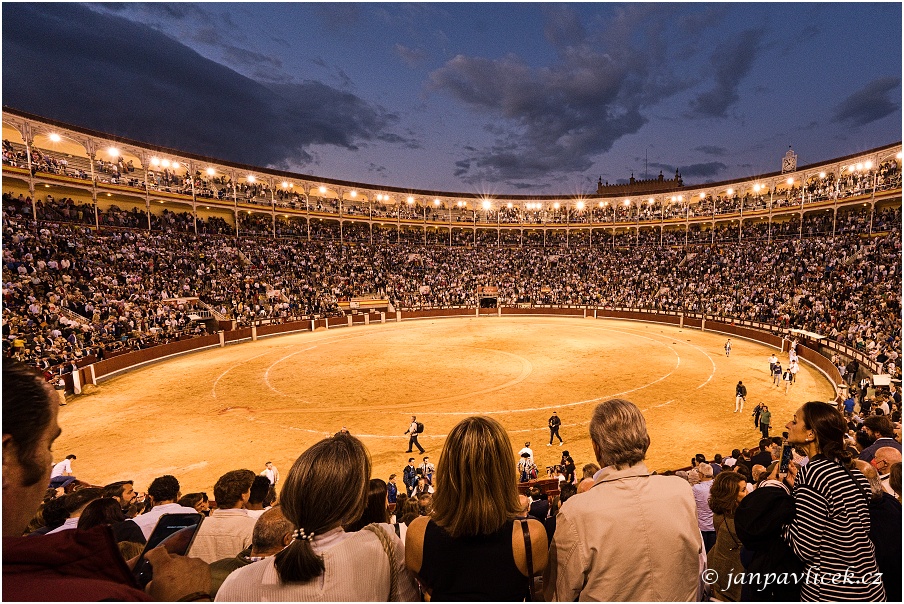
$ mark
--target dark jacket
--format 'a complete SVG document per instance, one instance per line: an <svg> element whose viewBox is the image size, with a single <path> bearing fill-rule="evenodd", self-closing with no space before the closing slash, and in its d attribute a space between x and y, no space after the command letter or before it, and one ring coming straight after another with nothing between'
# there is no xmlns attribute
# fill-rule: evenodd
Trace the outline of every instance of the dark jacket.
<svg viewBox="0 0 904 604"><path fill-rule="evenodd" d="M752 582L749 586L746 581L742 591L742 601L800 601L800 585L792 583L792 578L785 584L773 583L763 589L762 582L756 582L754 572L763 576L767 573L801 573L804 568L803 563L785 542L782 536L782 527L794 518L794 502L792 497L783 487L766 485L759 487L742 500L735 514L735 526L738 537L747 551L742 553L742 562L746 560L745 570Z"/></svg>
<svg viewBox="0 0 904 604"><path fill-rule="evenodd" d="M868 505L870 517L870 529L869 536L874 545L876 559L886 591L887 602L902 601L902 506L894 497L884 492L879 500L871 499Z"/></svg>
<svg viewBox="0 0 904 604"><path fill-rule="evenodd" d="M70 530L38 537L3 537L3 600L8 601L151 601L150 597L138 589L131 574L118 550L111 529L107 526L98 526L88 530Z"/></svg>
<svg viewBox="0 0 904 604"><path fill-rule="evenodd" d="M251 547L250 546L234 557L226 558L214 562L210 564L211 580L211 589L209 593L213 596L215 596L225 579L234 571L250 564Z"/></svg>

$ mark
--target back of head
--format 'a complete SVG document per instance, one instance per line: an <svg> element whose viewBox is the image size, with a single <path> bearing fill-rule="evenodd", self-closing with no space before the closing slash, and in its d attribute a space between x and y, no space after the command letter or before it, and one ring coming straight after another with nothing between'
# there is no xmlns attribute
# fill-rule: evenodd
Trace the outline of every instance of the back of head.
<svg viewBox="0 0 904 604"><path fill-rule="evenodd" d="M560 497L560 502L564 503L569 498L577 493L577 487L571 483L565 482L561 484L559 499Z"/></svg>
<svg viewBox="0 0 904 604"><path fill-rule="evenodd" d="M387 500L387 488L386 484L382 479L376 478L372 478L368 484L368 492L366 505L361 516L346 527L346 532L355 532L372 523L389 523L389 516Z"/></svg>
<svg viewBox="0 0 904 604"><path fill-rule="evenodd" d="M218 479L214 487L214 498L218 508L225 509L230 509L238 506L241 501L244 494L248 493L255 479L256 474L250 470L245 469L228 471Z"/></svg>
<svg viewBox="0 0 904 604"><path fill-rule="evenodd" d="M65 496L65 506L70 515L80 511L93 501L99 499L103 496L103 487L87 487L75 491Z"/></svg>
<svg viewBox="0 0 904 604"><path fill-rule="evenodd" d="M583 466L582 471L582 478L593 478L600 468L597 464L593 463L588 463Z"/></svg>
<svg viewBox="0 0 904 604"><path fill-rule="evenodd" d="M193 508L200 502L208 500L206 494L201 492L195 493L190 493L181 497L178 501L178 505L186 507L191 507Z"/></svg>
<svg viewBox="0 0 904 604"><path fill-rule="evenodd" d="M265 512L259 517L255 525L252 536L252 551L254 555L272 555L282 550L286 543L286 536L291 535L295 528L293 524L285 517L280 506L276 505Z"/></svg>
<svg viewBox="0 0 904 604"><path fill-rule="evenodd" d="M713 477L714 471L711 465L707 463L702 464L698 465L697 469L703 479L708 479Z"/></svg>
<svg viewBox="0 0 904 604"><path fill-rule="evenodd" d="M515 470L516 466L511 444L506 432L497 421L488 417L476 416L466 418L454 427L447 437L439 460L435 479L436 493L433 499L433 520L451 536L484 535L495 533L507 522L520 514Z"/></svg>
<svg viewBox="0 0 904 604"><path fill-rule="evenodd" d="M842 415L835 407L819 401L806 402L802 407L802 411L804 426L814 432L818 449L827 459L839 462L849 468L852 455L845 449L843 437L846 431L846 423Z"/></svg>
<svg viewBox="0 0 904 604"><path fill-rule="evenodd" d="M259 505L263 505L271 486L269 479L265 476L254 476L254 479L250 487L249 504Z"/></svg>
<svg viewBox="0 0 904 604"><path fill-rule="evenodd" d="M902 495L902 462L899 461L891 465L890 469L889 484L897 496L900 502Z"/></svg>
<svg viewBox="0 0 904 604"><path fill-rule="evenodd" d="M22 363L16 362L4 356L2 362L3 378L2 393L2 419L4 436L9 435L15 447L16 458L23 471L23 487L31 486L41 481L48 470L40 461L37 449L40 440L50 424L53 414L50 388L38 372ZM4 457L6 454L6 445L4 445Z"/></svg>
<svg viewBox="0 0 904 604"><path fill-rule="evenodd" d="M600 466L612 466L621 469L635 465L643 461L650 443L645 420L637 406L630 402L622 399L612 399L599 404L594 411L590 426L590 433Z"/></svg>
<svg viewBox="0 0 904 604"><path fill-rule="evenodd" d="M102 497L91 502L84 510L79 518L77 529L82 530L89 529L99 525L111 525L117 522L121 522L125 520L121 505L117 500L110 497Z"/></svg>
<svg viewBox="0 0 904 604"><path fill-rule="evenodd" d="M365 505L371 469L370 456L361 441L348 434L341 433L320 441L301 454L289 472L281 492L282 511L285 517L296 526L296 537L289 546L275 556L275 565L281 583L305 582L321 575L325 567L322 559L314 553L310 541L312 537L349 523L360 516Z"/></svg>
<svg viewBox="0 0 904 604"><path fill-rule="evenodd" d="M167 501L175 502L179 494L180 488L178 480L173 475L164 475L154 479L149 486L147 493L154 501L155 505Z"/></svg>
<svg viewBox="0 0 904 604"><path fill-rule="evenodd" d="M728 517L733 517L739 503L738 497L739 493L739 485L745 481L744 477L734 472L721 472L714 479L710 492L708 503L713 513L722 515Z"/></svg>

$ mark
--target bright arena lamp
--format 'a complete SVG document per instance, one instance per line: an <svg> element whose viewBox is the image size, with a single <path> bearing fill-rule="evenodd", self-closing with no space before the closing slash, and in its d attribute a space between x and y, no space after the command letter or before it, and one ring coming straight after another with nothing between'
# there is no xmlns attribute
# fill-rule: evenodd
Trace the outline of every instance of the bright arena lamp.
<svg viewBox="0 0 904 604"><path fill-rule="evenodd" d="M867 161L864 165L865 169L870 170L872 167L872 163L871 161Z"/></svg>
<svg viewBox="0 0 904 604"><path fill-rule="evenodd" d="M179 162L175 161L173 163L172 161L172 166L174 169L178 169L180 166Z"/></svg>
<svg viewBox="0 0 904 604"><path fill-rule="evenodd" d="M625 201L624 199L623 205L627 207L628 206L629 206L631 202L629 201L631 200L627 199Z"/></svg>
<svg viewBox="0 0 904 604"><path fill-rule="evenodd" d="M654 203L654 199L653 198L649 198L647 202L648 204L652 204Z"/></svg>
<svg viewBox="0 0 904 604"><path fill-rule="evenodd" d="M61 141L61 137L59 134L55 133L49 133L49 138L52 142L56 143Z"/></svg>
<svg viewBox="0 0 904 604"><path fill-rule="evenodd" d="M705 193L701 192L699 195L700 200L705 199Z"/></svg>
<svg viewBox="0 0 904 604"><path fill-rule="evenodd" d="M246 177L246 180L250 183L254 183L256 180L255 176L250 174Z"/></svg>
<svg viewBox="0 0 904 604"><path fill-rule="evenodd" d="M410 205L414 204L414 198L409 196L406 201L408 202L406 203Z"/></svg>
<svg viewBox="0 0 904 604"><path fill-rule="evenodd" d="M438 199L434 199L433 203L434 203L435 206L439 206L441 203L442 202Z"/></svg>
<svg viewBox="0 0 904 604"><path fill-rule="evenodd" d="M289 188L288 187L288 182L284 181L281 184L281 186L285 189Z"/></svg>
<svg viewBox="0 0 904 604"><path fill-rule="evenodd" d="M734 194L734 189L730 188L727 190L727 194L730 196Z"/></svg>
<svg viewBox="0 0 904 604"><path fill-rule="evenodd" d="M508 210L509 209L512 209L513 205L510 201L506 206Z"/></svg>
<svg viewBox="0 0 904 604"><path fill-rule="evenodd" d="M213 168L209 167L206 170L207 175L212 176L216 175L215 174L215 170Z"/></svg>
<svg viewBox="0 0 904 604"><path fill-rule="evenodd" d="M576 204L576 208L579 210L584 210L585 206L585 203L582 201L578 201Z"/></svg>
<svg viewBox="0 0 904 604"><path fill-rule="evenodd" d="M353 190L350 192L350 196L353 198L355 198L357 195L357 191L355 190Z"/></svg>
<svg viewBox="0 0 904 604"><path fill-rule="evenodd" d="M787 183L789 186L794 184L794 179L790 177L787 179Z"/></svg>
<svg viewBox="0 0 904 604"><path fill-rule="evenodd" d="M820 171L819 176L820 179L824 179L826 177L826 173L825 172L821 172Z"/></svg>
<svg viewBox="0 0 904 604"><path fill-rule="evenodd" d="M326 193L327 190L325 186L320 186L319 188L319 192L322 194Z"/></svg>
<svg viewBox="0 0 904 604"><path fill-rule="evenodd" d="M165 168L171 167L170 166L170 161L166 159L165 159L161 161L161 165Z"/></svg>
<svg viewBox="0 0 904 604"><path fill-rule="evenodd" d="M161 162L157 157L153 157L151 160L151 164L154 166L158 166L162 163Z"/></svg>
<svg viewBox="0 0 904 604"><path fill-rule="evenodd" d="M482 203L482 205L483 209L488 210L493 206L489 200L484 200Z"/></svg>
<svg viewBox="0 0 904 604"><path fill-rule="evenodd" d="M556 201L553 205L553 207L555 210L559 210L560 208L560 204L557 202Z"/></svg>
<svg viewBox="0 0 904 604"><path fill-rule="evenodd" d="M758 183L753 186L753 190L758 193L761 189L761 185Z"/></svg>
<svg viewBox="0 0 904 604"><path fill-rule="evenodd" d="M108 155L112 157L119 157L120 153L118 149L114 147L109 147L107 150Z"/></svg>

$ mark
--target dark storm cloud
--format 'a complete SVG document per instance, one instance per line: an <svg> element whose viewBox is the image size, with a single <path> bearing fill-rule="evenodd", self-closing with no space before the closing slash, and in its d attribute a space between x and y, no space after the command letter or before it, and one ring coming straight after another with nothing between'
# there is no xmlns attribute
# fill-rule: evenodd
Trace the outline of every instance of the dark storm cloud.
<svg viewBox="0 0 904 604"><path fill-rule="evenodd" d="M694 148L693 150L701 152L708 155L717 156L723 156L729 151L725 148L720 146L708 145L702 145Z"/></svg>
<svg viewBox="0 0 904 604"><path fill-rule="evenodd" d="M852 94L835 107L832 121L849 123L857 126L861 126L888 116L901 108L900 97L900 92L894 95L890 94L901 87L901 77L884 77L870 83L858 91Z"/></svg>
<svg viewBox="0 0 904 604"><path fill-rule="evenodd" d="M724 41L716 47L711 56L711 63L714 80L713 88L701 94L691 102L691 117L718 118L727 117L727 111L739 99L738 88L740 83L749 72L762 46L761 40L765 31L758 28L747 30L736 36Z"/></svg>
<svg viewBox="0 0 904 604"><path fill-rule="evenodd" d="M354 149L363 142L394 137L388 130L398 117L355 96L314 81L264 85L205 58L154 29L112 15L96 13L76 4L3 4L3 48L4 104L43 116L165 146L248 164L285 166L290 160L297 165L311 160L306 147L316 143Z"/></svg>
<svg viewBox="0 0 904 604"><path fill-rule="evenodd" d="M468 183L542 179L546 181L567 174L584 171L592 165L594 157L609 150L619 138L637 132L647 121L640 111L686 86L679 78L670 77L662 61L652 60L656 53L646 39L629 36L633 23L644 21L650 26L644 32L658 32L655 16L647 7L629 6L620 11L608 31L596 33L594 39L581 43L580 27L566 9L547 9L546 36L557 44L565 44L569 31L576 36L576 45L558 47L558 60L550 66L535 69L513 54L496 59L458 55L429 75L429 89L446 93L476 111L493 117L491 129L496 140L465 163L458 163L455 173Z"/></svg>

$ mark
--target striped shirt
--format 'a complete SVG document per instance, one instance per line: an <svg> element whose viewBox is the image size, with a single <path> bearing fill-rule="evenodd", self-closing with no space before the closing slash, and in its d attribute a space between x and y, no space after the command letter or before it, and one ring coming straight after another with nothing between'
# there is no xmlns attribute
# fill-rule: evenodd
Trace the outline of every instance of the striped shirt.
<svg viewBox="0 0 904 604"><path fill-rule="evenodd" d="M785 532L785 539L805 564L806 577L802 584L801 601L885 601L886 597L877 566L874 547L869 538L870 518L867 505L870 489L867 479L856 469L848 473L839 463L828 460L820 454L813 458L797 475L794 486L795 517Z"/></svg>

